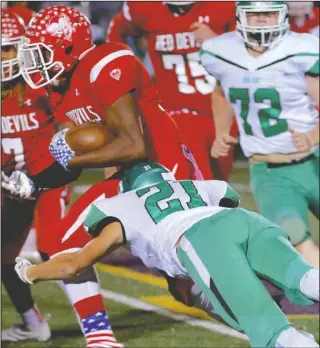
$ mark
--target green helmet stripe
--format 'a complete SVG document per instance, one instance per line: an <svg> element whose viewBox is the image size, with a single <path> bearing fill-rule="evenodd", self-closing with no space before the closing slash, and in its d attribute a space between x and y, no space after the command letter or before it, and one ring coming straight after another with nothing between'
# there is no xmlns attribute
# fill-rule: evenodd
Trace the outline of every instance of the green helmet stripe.
<svg viewBox="0 0 320 348"><path fill-rule="evenodd" d="M260 2L264 3L264 4L269 6L270 5L286 5L288 4L284 1L274 1L270 2L256 1L238 1L236 5L239 6L246 6L244 7L255 5L255 4Z"/></svg>

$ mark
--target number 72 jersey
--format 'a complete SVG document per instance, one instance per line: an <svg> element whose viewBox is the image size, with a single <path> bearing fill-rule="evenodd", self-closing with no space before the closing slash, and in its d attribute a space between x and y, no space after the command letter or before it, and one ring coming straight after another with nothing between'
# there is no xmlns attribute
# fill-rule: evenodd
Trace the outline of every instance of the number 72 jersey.
<svg viewBox="0 0 320 348"><path fill-rule="evenodd" d="M223 181L165 181L152 186L128 192L109 199L101 200L92 204L84 223L85 227L89 234L96 235L110 222L121 221L125 238L129 243L132 254L140 258L148 268L159 268L172 276L183 276L184 272L176 256L175 247L181 235L194 224L201 219L216 214L224 208L218 206L237 206L239 202L239 195Z"/></svg>
<svg viewBox="0 0 320 348"><path fill-rule="evenodd" d="M220 82L226 97L233 106L239 126L241 147L247 157L257 154L284 153L294 153L296 149L292 142L289 130L291 128L298 132L308 132L318 124L318 113L312 99L308 94L306 79L306 74L313 76L319 76L319 39L312 35L289 32L277 46L270 48L260 56L254 57L250 55L244 43L235 31L204 42L201 49L201 58L206 70Z"/></svg>

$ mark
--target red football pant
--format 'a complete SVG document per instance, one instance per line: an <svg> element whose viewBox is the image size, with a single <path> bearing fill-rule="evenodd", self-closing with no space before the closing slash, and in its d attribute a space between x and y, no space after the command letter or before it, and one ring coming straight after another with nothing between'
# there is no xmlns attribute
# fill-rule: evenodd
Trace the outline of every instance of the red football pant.
<svg viewBox="0 0 320 348"><path fill-rule="evenodd" d="M42 193L39 198L37 204L34 215L34 228L36 229L37 245L37 249L42 252L46 249L46 246L48 238L47 234L48 232L48 227L54 225L64 217L65 213L65 206L69 201L70 191L69 186L65 186L60 188L47 191Z"/></svg>
<svg viewBox="0 0 320 348"><path fill-rule="evenodd" d="M193 154L198 165L203 175L204 179L209 180L214 179L227 181L232 168L234 147L232 146L228 156L217 159L213 159L210 154L210 152L215 136L215 132L213 118L198 114L194 115L190 112L188 113L174 114L173 118L180 130L187 145ZM236 137L238 131L236 122L234 119L230 134Z"/></svg>
<svg viewBox="0 0 320 348"><path fill-rule="evenodd" d="M96 201L110 197L115 196L118 191L119 180L115 179L111 179L95 184L76 201L71 206L65 217L51 226L47 226L47 231L46 238L47 242L43 251L47 253L51 256L56 254L65 250L72 252L73 249L75 251L84 246L91 240L91 236L87 234L84 229L83 224L91 204Z"/></svg>
<svg viewBox="0 0 320 348"><path fill-rule="evenodd" d="M39 247L42 247L43 243L46 239L46 234L49 226L62 218L65 204L64 202L65 187L55 189L41 193L40 197L36 200L24 201L20 202L16 200L7 198L4 197L2 201L1 227L2 231L2 262L6 264L11 264L15 262L15 259L19 254L28 236L35 215L37 215L39 219L36 219L35 226L37 230L37 240L39 237L40 243L38 246L39 250L42 251Z"/></svg>

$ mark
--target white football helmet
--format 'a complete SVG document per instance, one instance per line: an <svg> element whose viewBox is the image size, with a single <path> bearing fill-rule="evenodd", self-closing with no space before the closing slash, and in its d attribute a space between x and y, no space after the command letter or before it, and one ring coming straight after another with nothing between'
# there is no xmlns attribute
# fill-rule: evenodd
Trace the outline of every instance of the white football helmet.
<svg viewBox="0 0 320 348"><path fill-rule="evenodd" d="M270 2L260 1L238 1L236 5L236 12L237 26L236 28L241 37L248 45L253 46L269 47L273 43L282 39L289 29L288 12L288 6L286 2L282 1L274 1ZM257 13L266 12L278 12L278 22L276 25L268 26L252 26L247 24L247 14L255 12Z"/></svg>
<svg viewBox="0 0 320 348"><path fill-rule="evenodd" d="M16 57L11 58L6 60L2 59L1 66L1 82L11 81L21 75L18 59L18 51L22 43L23 37L25 34L25 25L22 19L12 11L9 9L3 9L1 12L1 50L6 50L12 47L16 49L17 53Z"/></svg>

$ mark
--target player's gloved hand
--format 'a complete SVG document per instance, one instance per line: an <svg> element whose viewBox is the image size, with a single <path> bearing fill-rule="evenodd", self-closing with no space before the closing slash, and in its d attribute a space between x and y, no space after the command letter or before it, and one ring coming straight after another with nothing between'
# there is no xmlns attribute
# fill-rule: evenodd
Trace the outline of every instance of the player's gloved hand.
<svg viewBox="0 0 320 348"><path fill-rule="evenodd" d="M227 156L232 145L232 144L236 144L238 142L237 138L231 136L227 134L225 134L216 138L211 148L211 156L214 158L225 157Z"/></svg>
<svg viewBox="0 0 320 348"><path fill-rule="evenodd" d="M32 196L36 189L35 185L33 182L26 174L20 171L15 171L8 177L5 173L1 172L1 187L13 198L31 200L36 199Z"/></svg>
<svg viewBox="0 0 320 348"><path fill-rule="evenodd" d="M19 277L23 282L31 284L35 284L33 282L29 280L26 274L29 267L33 267L36 265L32 265L32 263L28 260L24 258L18 257L15 260L16 264L14 268Z"/></svg>
<svg viewBox="0 0 320 348"><path fill-rule="evenodd" d="M66 170L69 170L67 169L70 159L75 156L75 153L66 142L66 134L69 129L65 128L56 133L53 137L49 146L49 150L51 154L60 165Z"/></svg>

